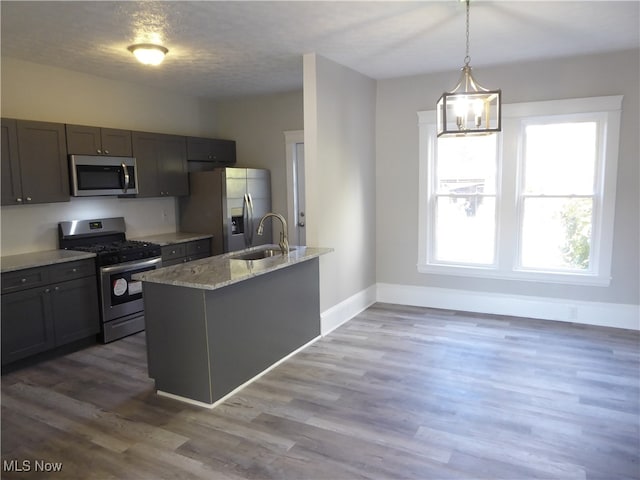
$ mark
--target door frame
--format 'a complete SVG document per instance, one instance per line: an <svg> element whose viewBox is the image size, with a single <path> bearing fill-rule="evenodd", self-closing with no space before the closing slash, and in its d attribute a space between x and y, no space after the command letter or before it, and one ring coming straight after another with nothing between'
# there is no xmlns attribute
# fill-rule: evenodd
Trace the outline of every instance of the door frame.
<svg viewBox="0 0 640 480"><path fill-rule="evenodd" d="M295 214L294 205L294 171L293 164L296 154L296 145L304 142L304 130L293 130L291 131L284 131L286 154L286 168L287 200L287 218L288 230L287 235L291 238L297 238L296 233L296 228L298 220ZM297 173L300 174L304 175L304 172Z"/></svg>

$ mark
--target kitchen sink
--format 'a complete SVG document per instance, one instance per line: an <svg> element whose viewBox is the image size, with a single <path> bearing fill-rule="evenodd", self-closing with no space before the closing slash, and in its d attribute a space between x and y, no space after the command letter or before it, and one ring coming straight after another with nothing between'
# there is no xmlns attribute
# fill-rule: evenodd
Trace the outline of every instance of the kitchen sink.
<svg viewBox="0 0 640 480"><path fill-rule="evenodd" d="M244 253L240 253L235 255L230 256L231 259L240 260L258 260L272 257L282 255L281 249L277 248L271 248L256 250ZM296 250L296 248L291 246L290 251Z"/></svg>

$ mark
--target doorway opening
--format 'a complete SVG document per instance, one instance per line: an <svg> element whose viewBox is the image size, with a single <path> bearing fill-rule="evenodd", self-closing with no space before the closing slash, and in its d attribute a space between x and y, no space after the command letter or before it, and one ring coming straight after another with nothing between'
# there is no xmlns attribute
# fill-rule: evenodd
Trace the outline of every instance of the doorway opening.
<svg viewBox="0 0 640 480"><path fill-rule="evenodd" d="M305 211L305 179L304 156L304 133L301 129L297 131L285 131L287 178L287 203L288 215L287 215L289 243L292 245L306 245L306 233L305 228L306 224Z"/></svg>

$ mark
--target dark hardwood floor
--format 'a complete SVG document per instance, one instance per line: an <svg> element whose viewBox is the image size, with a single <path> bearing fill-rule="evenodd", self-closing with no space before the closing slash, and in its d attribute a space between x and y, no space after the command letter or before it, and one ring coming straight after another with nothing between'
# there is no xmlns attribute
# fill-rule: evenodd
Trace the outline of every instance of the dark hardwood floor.
<svg viewBox="0 0 640 480"><path fill-rule="evenodd" d="M2 376L1 402L3 478L157 479L162 478L241 479L530 479L640 479L640 336L638 332L545 321L377 304L289 360L211 411L154 395L152 381L147 378L144 333L111 344L96 346ZM62 462L61 473L33 471L47 465L38 462ZM15 466L28 466L32 471L17 472Z"/></svg>

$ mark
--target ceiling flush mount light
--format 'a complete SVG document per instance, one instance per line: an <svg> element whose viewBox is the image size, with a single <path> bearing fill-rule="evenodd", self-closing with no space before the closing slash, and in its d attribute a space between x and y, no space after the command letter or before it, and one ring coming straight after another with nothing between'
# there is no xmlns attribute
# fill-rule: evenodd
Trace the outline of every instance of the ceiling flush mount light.
<svg viewBox="0 0 640 480"><path fill-rule="evenodd" d="M159 45L144 43L146 44L137 44L129 46L128 50L133 53L138 60L145 65L158 65L163 62L164 56L168 53L168 49Z"/></svg>
<svg viewBox="0 0 640 480"><path fill-rule="evenodd" d="M473 77L469 53L469 0L466 0L466 54L459 82L452 91L443 93L437 103L437 136L452 136L476 134L487 134L501 131L501 89L489 90L479 85Z"/></svg>

